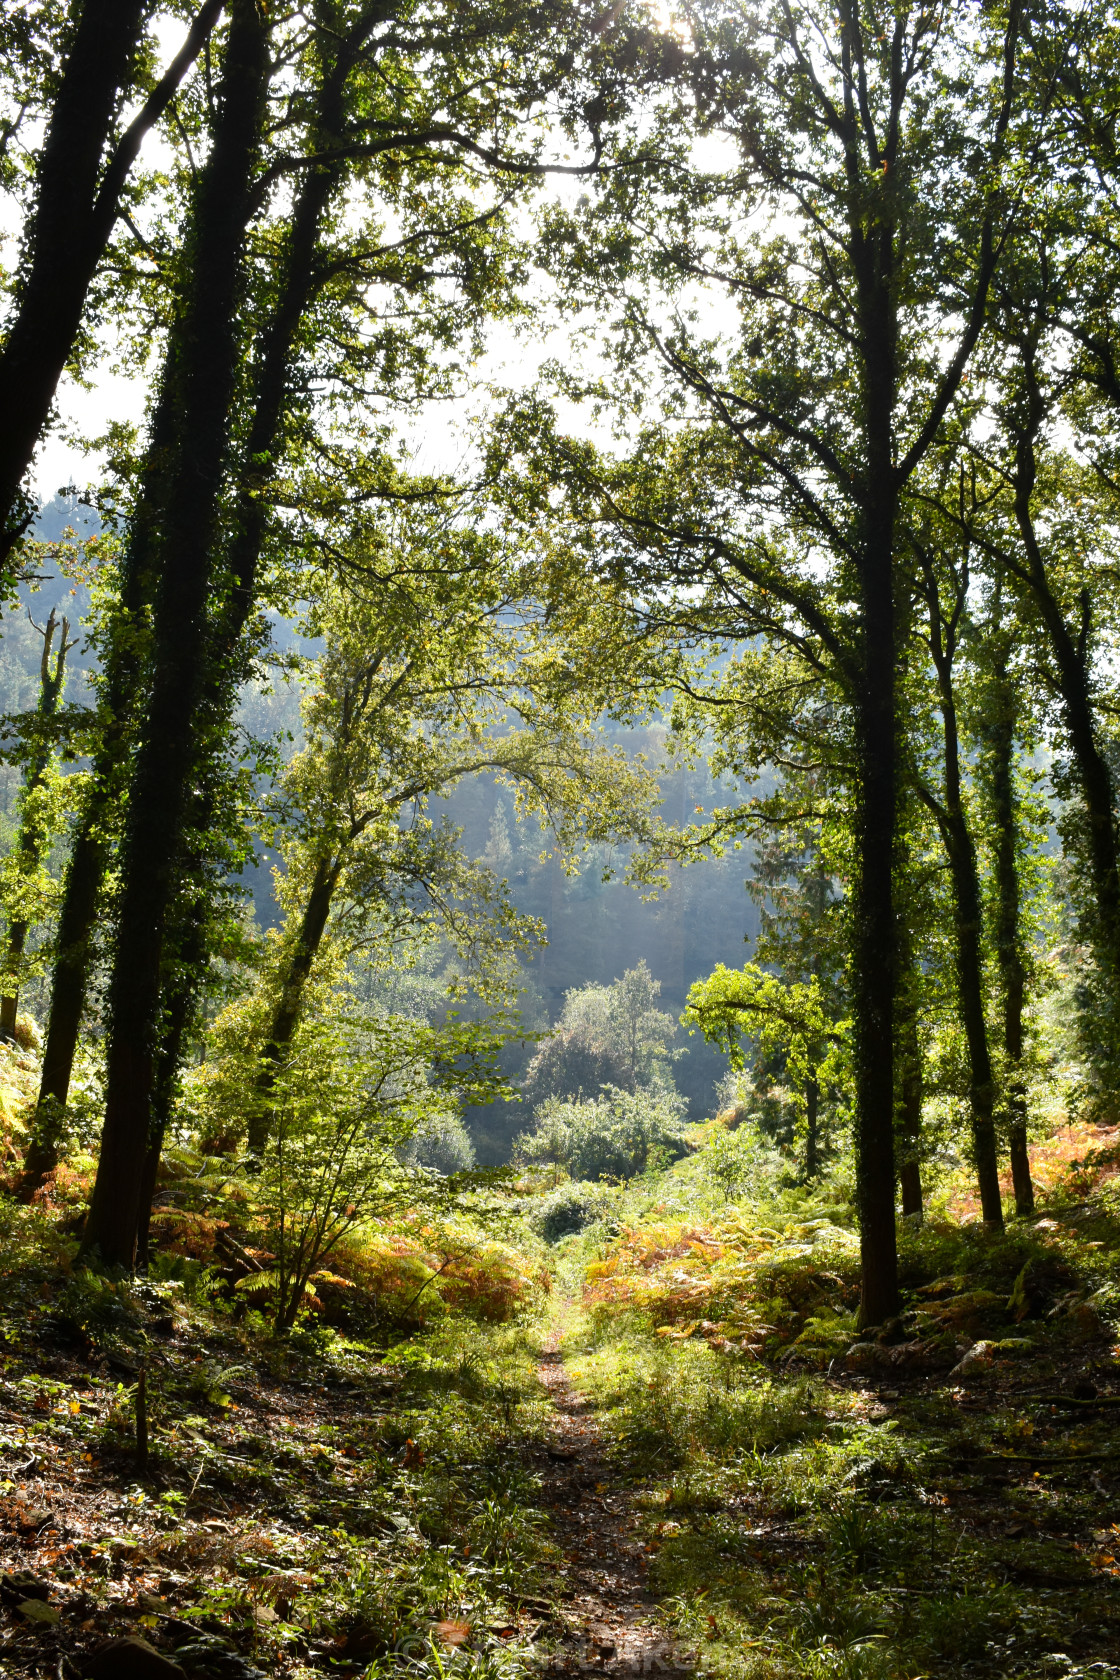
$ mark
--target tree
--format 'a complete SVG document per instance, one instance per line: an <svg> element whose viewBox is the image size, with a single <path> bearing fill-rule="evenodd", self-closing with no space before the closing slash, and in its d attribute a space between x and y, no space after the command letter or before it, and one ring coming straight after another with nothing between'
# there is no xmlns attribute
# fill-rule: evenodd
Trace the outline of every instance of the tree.
<svg viewBox="0 0 1120 1680"><path fill-rule="evenodd" d="M53 85L43 144L36 157L33 202L26 219L20 265L15 280L15 303L0 346L0 595L8 594L15 577L11 556L35 511L21 487L47 423L58 381L78 339L88 293L119 216L123 191L145 135L160 121L208 39L222 11L223 0L203 0L182 46L161 78L149 84L143 36L152 8L149 0L85 0L64 36L64 60L56 77L40 70L41 93ZM126 126L120 127L120 112L137 85L150 84L142 107ZM24 95L17 123L27 120L32 100Z"/></svg>
<svg viewBox="0 0 1120 1680"><path fill-rule="evenodd" d="M461 1100L485 1100L503 1086L493 1070L499 1039L485 1026L449 1022L434 1026L393 1015L356 1012L337 989L327 988L321 1000L327 1007L304 1018L272 1073L273 1123L251 1189L263 1220L274 1265L246 1281L256 1291L266 1288L273 1294L275 1326L282 1331L292 1328L315 1274L349 1229L423 1197L427 1172L410 1158L425 1146ZM253 1084L252 1057L234 1054L218 1099L233 1104L233 1119L243 1129ZM186 1093L186 1105L215 1096L202 1090L208 1070L202 1070Z"/></svg>
<svg viewBox="0 0 1120 1680"><path fill-rule="evenodd" d="M1020 210L1003 171L1027 152L1018 64L1021 12L874 10L845 2L835 14L807 8L689 8L693 49L683 73L696 99L696 126L681 109L663 113L670 138L647 167L615 175L582 217L555 217L548 257L575 295L614 309L617 349L612 394L641 414L658 371L668 418L648 422L625 461L601 459L590 446L559 438L538 410L522 423L519 442L545 437L540 456L565 483L572 526L595 533L601 558L587 563L649 596L673 586L705 599L691 624L730 640L761 633L785 641L827 678L850 720L854 863L850 897L858 1187L863 1268L862 1324L878 1323L898 1313L894 1193L894 1030L897 981L897 913L893 879L900 777L896 672L907 500L915 474L941 430L982 336L1005 238ZM694 131L724 135L738 150L737 168L707 175L689 165ZM715 339L688 316L696 286L726 298L728 330ZM634 135L628 162L652 155L647 138Z"/></svg>
<svg viewBox="0 0 1120 1680"><path fill-rule="evenodd" d="M679 1158L687 1149L681 1135L683 1100L666 1087L640 1088L632 1093L609 1085L593 1097L578 1096L574 1101L550 1096L535 1110L534 1129L515 1139L515 1157L526 1165L561 1165L576 1180L628 1179L646 1170L653 1160Z"/></svg>
<svg viewBox="0 0 1120 1680"><path fill-rule="evenodd" d="M158 582L154 591L153 652L144 731L132 772L114 960L109 990L110 1029L107 1056L107 1098L99 1161L84 1241L106 1261L132 1266L140 1211L140 1179L148 1137L155 1048L151 1025L160 990L161 946L184 796L196 744L194 739L209 601L209 559L216 538L219 494L225 468L231 405L237 384L243 252L262 140L269 64L266 29L252 0L234 0L218 93L218 113L211 151L198 177L188 249L189 277L178 332L172 337L162 396L174 431L172 464L161 490Z"/></svg>
<svg viewBox="0 0 1120 1680"><path fill-rule="evenodd" d="M546 626L534 622L533 569L520 576L495 537L421 505L384 520L376 544L363 521L355 535L378 579L358 586L324 583L306 628L327 644L315 672L317 688L304 704L307 745L292 761L280 791L286 870L283 892L290 915L280 943L273 1004L264 1042L263 1104L249 1136L252 1148L261 1148L269 1126L268 1064L283 1057L301 1016L303 997L328 929L351 950L371 935L384 946L394 915L410 927L427 916L481 966L528 935L489 870L470 864L457 847L457 836L427 813L429 804L465 777L488 772L512 790L521 810L536 814L564 851L589 838L640 831L651 790L646 776L592 738L579 691L566 677L556 688L556 658ZM441 567L431 574L421 562L437 548Z"/></svg>
<svg viewBox="0 0 1120 1680"><path fill-rule="evenodd" d="M918 558L917 592L926 612L925 638L935 673L937 705L941 720L941 789L935 790L916 765L915 788L937 821L952 880L955 931L957 1000L968 1049L970 1073L969 1097L973 1150L985 1226L996 1230L1003 1227L995 1125L996 1087L988 1034L983 961L984 941L982 898L977 850L967 810L962 770L958 694L954 672L971 578L967 552L954 558L948 544L939 544L936 559L932 548L936 538L923 539L916 531L912 538Z"/></svg>
<svg viewBox="0 0 1120 1680"><path fill-rule="evenodd" d="M699 1030L730 1057L733 1070L745 1068L744 1045L753 1045L761 1060L779 1054L794 1094L794 1102L804 1130L804 1173L809 1180L818 1176L820 1169L820 1123L822 1102L843 1103L850 1084L850 1023L833 1019L819 979L788 982L769 973L753 962L735 972L719 964L711 976L691 987L683 1023Z"/></svg>
<svg viewBox="0 0 1120 1680"><path fill-rule="evenodd" d="M1015 659L1016 624L1014 614L1006 610L1003 590L997 577L977 637L976 659L979 666L979 693L973 704L974 732L982 747L979 782L988 806L993 861L992 922L1002 993L1005 1119L1017 1214L1025 1218L1034 1212L1034 1192L1027 1146L1027 1034L1024 1017L1029 982L1037 976L1029 916L1024 901L1024 879L1032 853L1038 855L1027 813L1018 756L1023 746L1034 746L1032 722L1024 691L1024 679Z"/></svg>
<svg viewBox="0 0 1120 1680"><path fill-rule="evenodd" d="M647 1085L672 1085L665 1055L676 1030L672 1017L655 1006L661 989L644 960L607 986L591 984L567 990L558 1023L526 1069L524 1088L528 1099L590 1097L603 1086L616 1085L632 1092Z"/></svg>
<svg viewBox="0 0 1120 1680"><path fill-rule="evenodd" d="M346 8L313 38L331 63L353 36L367 45L355 58L361 97L342 139L319 127L316 102L306 102L305 155L292 155L288 133L272 138L272 154L215 200L217 135L193 196L199 242L241 221L236 239L227 237L225 287L251 289L247 228L289 176L351 178L331 166L338 159L370 175L376 165L386 201L414 227L402 241L371 225L316 274L334 286L331 330L315 338L303 310L294 311L279 366L288 399L298 327L301 357L317 344L333 359L315 369L319 386L353 393L359 409L372 383L397 394L414 374L422 391L436 359L410 345L404 332L370 325L377 283L387 283L404 299L415 290L438 298L440 275L414 259L454 250L470 311L445 303L439 314L443 344L450 344L505 292L507 247L503 218L508 186L490 206L443 186L463 180L469 162L514 182L539 177L537 106L545 91L564 86L563 124L574 133L580 108L563 39L537 40L534 11L516 6L465 33L446 28L441 10L417 9L413 35L401 24L374 39L380 10L365 5ZM185 833L191 781L227 738L233 687L221 676L229 645L215 601L226 597L243 624L260 599L256 542L247 545L252 566L230 575L223 533L212 522L218 478L230 470L238 364L245 323L230 299L225 325L214 341L193 329L188 305L168 373L190 372L187 399L205 392L215 405L203 424L186 401L171 404L180 437L162 448L173 480L161 510L145 690L129 787L111 978L106 1124L86 1243L107 1258L129 1265L138 1209L137 1163L148 1131L161 980L181 859L191 850ZM207 453L203 527L177 501L183 486L200 478L199 448ZM235 4L223 63L228 77L246 19ZM259 456L241 461L249 488L246 505L261 492ZM525 57L522 78L506 75L511 44ZM511 88L508 104L494 103L490 75ZM224 369L213 381L200 376L207 359ZM489 68L474 75L472 52ZM188 287L197 283L199 264L193 260ZM363 416L355 422L359 437L369 429ZM245 96L236 103L243 113L254 103ZM227 119L234 105L218 103Z"/></svg>

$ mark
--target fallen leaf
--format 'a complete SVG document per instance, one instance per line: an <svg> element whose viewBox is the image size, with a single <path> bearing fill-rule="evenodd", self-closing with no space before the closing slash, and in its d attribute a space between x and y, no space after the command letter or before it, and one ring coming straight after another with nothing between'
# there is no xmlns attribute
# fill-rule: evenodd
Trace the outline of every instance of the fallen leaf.
<svg viewBox="0 0 1120 1680"><path fill-rule="evenodd" d="M466 1643L470 1637L471 1627L468 1623L452 1620L436 1621L432 1626L432 1631L441 1644L448 1648L456 1648Z"/></svg>

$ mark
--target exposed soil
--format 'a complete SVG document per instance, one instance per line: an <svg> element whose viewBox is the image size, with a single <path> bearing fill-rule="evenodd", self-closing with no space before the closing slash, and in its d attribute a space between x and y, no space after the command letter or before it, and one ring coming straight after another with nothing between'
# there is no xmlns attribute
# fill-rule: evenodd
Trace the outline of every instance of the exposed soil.
<svg viewBox="0 0 1120 1680"><path fill-rule="evenodd" d="M652 1674L683 1676L692 1672L689 1656L655 1626L655 1598L648 1588L648 1563L643 1544L635 1535L641 1520L631 1495L613 1485L598 1425L585 1399L572 1387L561 1361L558 1329L547 1341L538 1372L557 1412L554 1431L549 1446L532 1451L532 1461L543 1483L543 1500L552 1510L552 1536L563 1553L563 1584L559 1592L564 1628L548 1658L545 1672L585 1672L622 1676Z"/></svg>

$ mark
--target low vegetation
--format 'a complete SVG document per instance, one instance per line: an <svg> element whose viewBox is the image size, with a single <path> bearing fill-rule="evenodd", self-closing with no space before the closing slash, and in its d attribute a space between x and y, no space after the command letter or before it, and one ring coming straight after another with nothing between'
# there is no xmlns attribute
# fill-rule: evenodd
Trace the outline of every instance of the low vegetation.
<svg viewBox="0 0 1120 1680"><path fill-rule="evenodd" d="M569 1660L574 1569L538 1468L555 1420L536 1365L557 1325L568 1372L599 1418L612 1485L624 1493L648 1566L651 1611L698 1673L756 1680L1115 1676L1120 1634L1116 1408L1120 1403L1120 1138L1109 1128L1068 1129L1034 1146L1039 1215L994 1234L952 1208L965 1183L948 1173L934 1213L901 1235L902 1314L872 1335L856 1331L859 1249L842 1178L799 1184L774 1146L732 1114L684 1133L681 1155L625 1178L580 1183L554 1167L461 1178L456 1206L369 1217L349 1231L307 1289L293 1329L276 1328L266 1218L249 1180L230 1181L185 1152L168 1157L148 1276L142 1281L75 1268L74 1226L92 1177L79 1152L32 1206L3 1202L0 1656L7 1674L100 1674L97 1652L138 1637L190 1675L517 1676Z"/></svg>

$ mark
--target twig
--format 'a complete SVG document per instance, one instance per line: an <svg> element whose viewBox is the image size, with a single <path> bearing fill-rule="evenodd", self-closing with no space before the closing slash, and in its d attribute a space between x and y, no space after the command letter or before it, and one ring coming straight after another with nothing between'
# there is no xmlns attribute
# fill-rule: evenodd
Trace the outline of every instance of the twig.
<svg viewBox="0 0 1120 1680"><path fill-rule="evenodd" d="M208 1454L204 1453L201 1459L199 1467L184 1504L184 1515L194 1495L206 1465Z"/></svg>
<svg viewBox="0 0 1120 1680"><path fill-rule="evenodd" d="M1120 1406L1120 1395L1103 1395L1090 1398L1081 1398L1062 1394L1040 1395L1037 1403L1057 1405L1075 1409L1085 1409L1089 1410L1098 1408Z"/></svg>
<svg viewBox="0 0 1120 1680"><path fill-rule="evenodd" d="M228 1248L232 1256L241 1262L252 1273L259 1273L264 1271L265 1267L248 1253L226 1229L220 1227L215 1234L215 1245L221 1247Z"/></svg>

